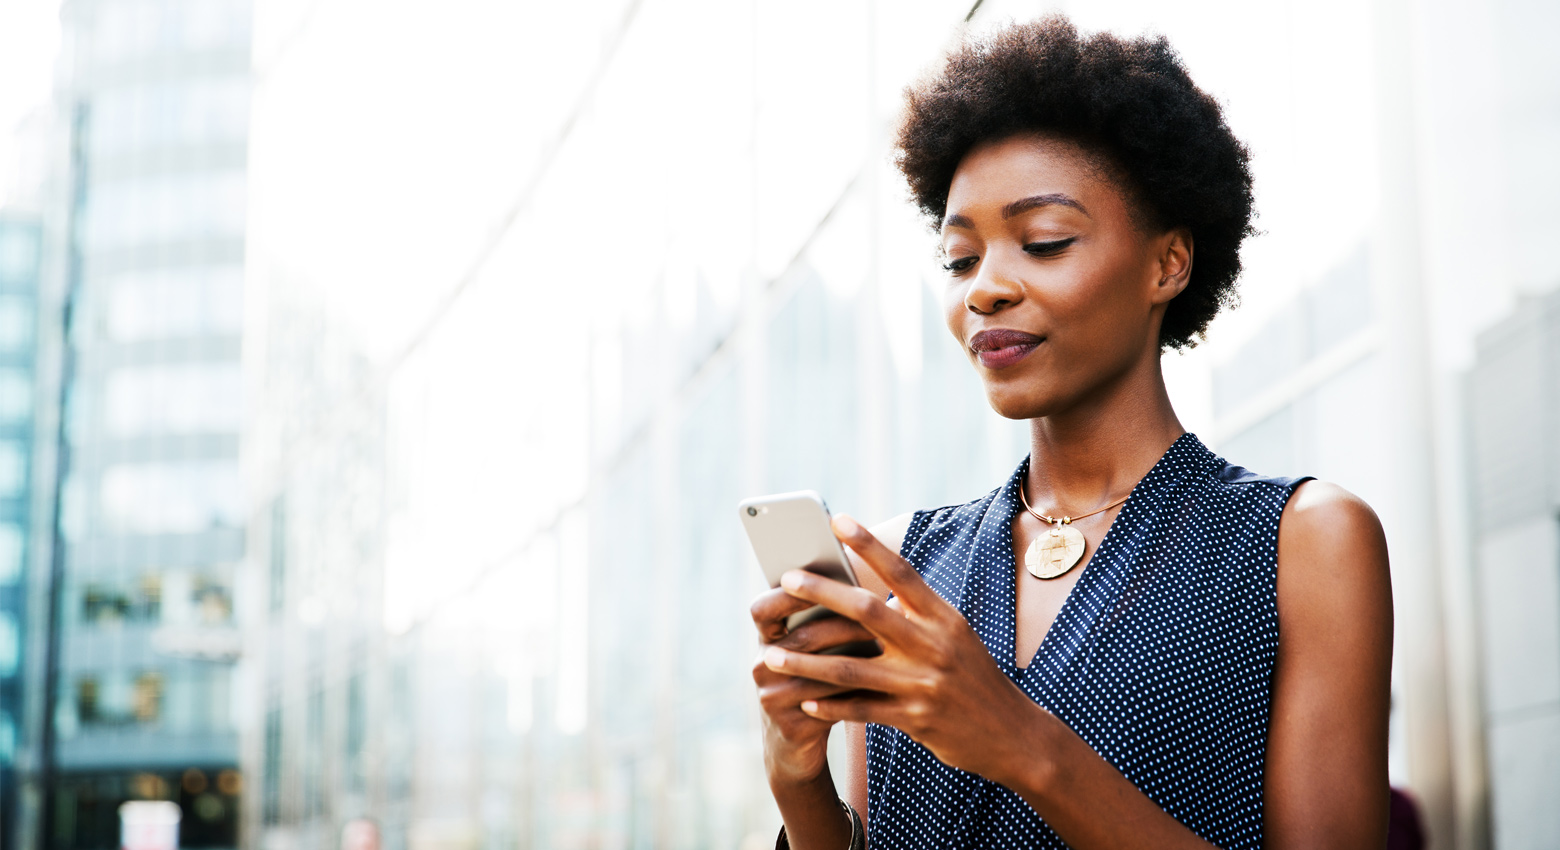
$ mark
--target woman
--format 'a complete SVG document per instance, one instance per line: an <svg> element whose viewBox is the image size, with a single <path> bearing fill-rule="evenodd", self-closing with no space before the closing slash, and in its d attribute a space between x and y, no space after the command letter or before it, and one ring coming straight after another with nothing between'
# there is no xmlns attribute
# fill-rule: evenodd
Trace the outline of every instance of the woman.
<svg viewBox="0 0 1560 850"><path fill-rule="evenodd" d="M834 527L855 558L863 589L795 570L751 607L765 650L754 671L765 719L766 767L792 849L823 850L860 846L862 819L873 850L928 847L1382 847L1388 815L1386 747L1392 615L1385 543L1377 518L1361 500L1323 481L1261 477L1219 459L1180 426L1162 381L1160 353L1192 345L1221 307L1231 302L1253 207L1246 152L1164 40L1081 37L1063 18L1014 27L956 50L939 75L909 90L898 160L919 205L938 228L946 261L946 319L1000 415L1030 421L1032 453L1004 486L969 504L913 513L868 531L843 515ZM824 754L830 727L842 721L849 749L845 776L832 776ZM786 633L785 616L817 602L843 614ZM883 654L868 660L820 653L821 649L876 638Z"/></svg>

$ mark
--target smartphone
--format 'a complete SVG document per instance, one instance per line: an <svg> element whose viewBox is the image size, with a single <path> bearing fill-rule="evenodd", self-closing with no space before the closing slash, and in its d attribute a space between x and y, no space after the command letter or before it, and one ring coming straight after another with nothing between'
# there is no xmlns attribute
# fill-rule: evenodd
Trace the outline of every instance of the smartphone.
<svg viewBox="0 0 1560 850"><path fill-rule="evenodd" d="M793 569L803 569L855 586L859 584L844 549L832 531L829 512L822 498L814 491L801 491L746 499L739 504L739 515L761 568L771 587L779 587L782 574ZM871 656L879 654L880 649L874 640L836 646L821 653ZM815 606L789 616L786 628L793 630L816 619L837 615L822 606Z"/></svg>

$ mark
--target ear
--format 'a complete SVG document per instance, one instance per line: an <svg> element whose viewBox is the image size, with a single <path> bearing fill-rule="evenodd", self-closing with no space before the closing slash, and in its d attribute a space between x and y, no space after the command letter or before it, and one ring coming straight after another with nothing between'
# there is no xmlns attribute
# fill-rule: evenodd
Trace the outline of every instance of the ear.
<svg viewBox="0 0 1560 850"><path fill-rule="evenodd" d="M1179 227L1168 231L1157 240L1159 249L1158 253L1159 279L1154 284L1153 303L1159 304L1168 302L1183 291L1188 283L1192 267L1193 253L1192 233L1187 228Z"/></svg>

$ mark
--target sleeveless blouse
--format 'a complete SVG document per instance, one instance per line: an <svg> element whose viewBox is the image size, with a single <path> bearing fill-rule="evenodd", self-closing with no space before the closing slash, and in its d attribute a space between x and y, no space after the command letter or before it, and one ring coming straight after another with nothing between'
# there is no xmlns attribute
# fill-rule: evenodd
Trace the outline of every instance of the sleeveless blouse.
<svg viewBox="0 0 1560 850"><path fill-rule="evenodd" d="M1189 433L1180 437L1132 491L1031 660L1024 669L1015 665L1016 567L1012 530L1027 458L1004 485L976 502L915 513L900 552L941 596L961 611L1003 670L1027 695L1063 721L1166 812L1222 849L1262 846L1262 786L1272 678L1279 636L1276 599L1276 545L1281 512L1301 478L1265 478L1223 461ZM867 728L869 846L877 850L936 848L1065 848L1065 844L1017 793L981 777L946 766L899 730L871 723Z"/></svg>

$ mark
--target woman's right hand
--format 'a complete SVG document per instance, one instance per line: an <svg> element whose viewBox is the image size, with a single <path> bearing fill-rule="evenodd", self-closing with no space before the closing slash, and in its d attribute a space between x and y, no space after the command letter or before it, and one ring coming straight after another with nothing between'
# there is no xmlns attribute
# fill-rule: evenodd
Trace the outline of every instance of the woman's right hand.
<svg viewBox="0 0 1560 850"><path fill-rule="evenodd" d="M837 615L816 619L788 633L786 618L813 605L788 594L777 587L757 597L750 609L763 649L751 668L763 714L766 765L771 783L802 784L820 778L827 766L826 754L829 731L836 721L819 720L800 711L802 701L831 697L850 689L774 672L764 662L763 652L773 645L792 651L815 653L846 643L874 640L874 636L856 622Z"/></svg>

